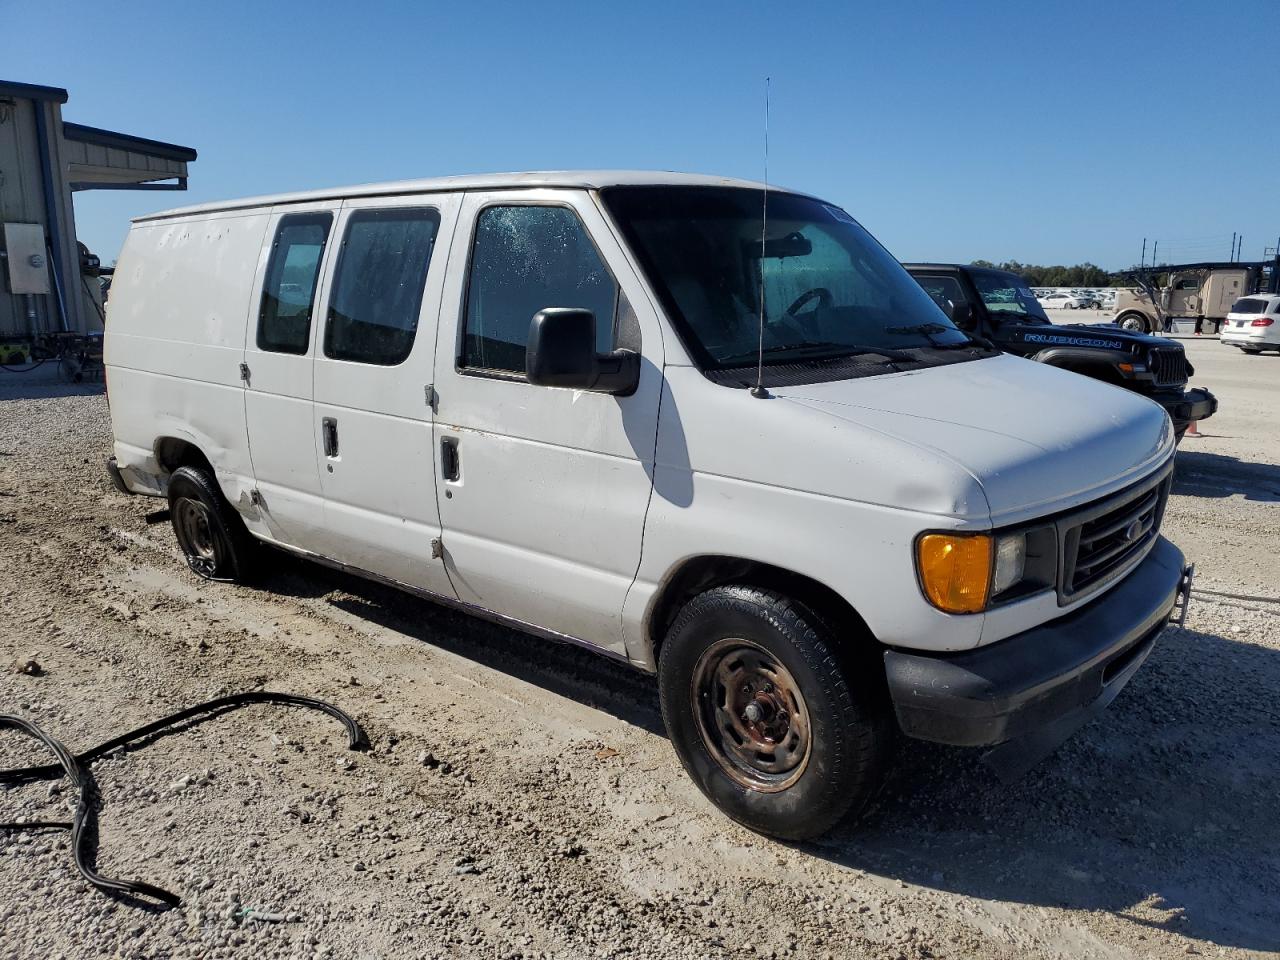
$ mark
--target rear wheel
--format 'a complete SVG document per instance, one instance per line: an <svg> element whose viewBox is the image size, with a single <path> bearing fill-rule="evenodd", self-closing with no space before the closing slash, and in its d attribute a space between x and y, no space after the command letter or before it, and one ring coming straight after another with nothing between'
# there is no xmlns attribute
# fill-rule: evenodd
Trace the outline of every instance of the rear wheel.
<svg viewBox="0 0 1280 960"><path fill-rule="evenodd" d="M243 582L250 576L256 551L256 542L246 529L240 517L226 500L209 471L185 465L174 471L169 480L168 492L171 522L180 547L191 570L202 578L219 581Z"/></svg>
<svg viewBox="0 0 1280 960"><path fill-rule="evenodd" d="M659 660L659 683L664 722L683 766L704 794L731 818L759 832L793 840L816 836L865 806L880 787L893 736L877 659L858 659L837 648L834 637L815 612L779 593L745 586L727 586L706 591L686 605L663 644Z"/></svg>

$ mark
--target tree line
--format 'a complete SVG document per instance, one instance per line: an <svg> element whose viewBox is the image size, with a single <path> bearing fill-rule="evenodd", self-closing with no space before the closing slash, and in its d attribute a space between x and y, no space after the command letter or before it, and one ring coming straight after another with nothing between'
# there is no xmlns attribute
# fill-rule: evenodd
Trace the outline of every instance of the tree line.
<svg viewBox="0 0 1280 960"><path fill-rule="evenodd" d="M1031 287L1120 287L1132 285L1132 279L1126 279L1127 272L1112 272L1088 262L1071 266L1058 265L1050 266L1023 264L1017 261L1009 261L998 263L980 259L971 261L972 266L998 269L1014 273L1023 278Z"/></svg>

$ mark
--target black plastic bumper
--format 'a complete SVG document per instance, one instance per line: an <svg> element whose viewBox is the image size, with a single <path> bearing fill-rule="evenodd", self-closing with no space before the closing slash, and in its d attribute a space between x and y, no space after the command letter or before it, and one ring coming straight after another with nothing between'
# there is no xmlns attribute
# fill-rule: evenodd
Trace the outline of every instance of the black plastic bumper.
<svg viewBox="0 0 1280 960"><path fill-rule="evenodd" d="M899 725L909 737L961 746L985 746L1034 740L1033 754L1016 759L1014 766L1030 766L1108 704L1147 657L1173 609L1183 583L1184 563L1180 550L1161 537L1146 558L1120 584L1080 609L1021 634L966 652L936 656L889 649L885 654L887 679Z"/></svg>
<svg viewBox="0 0 1280 960"><path fill-rule="evenodd" d="M115 456L111 456L106 461L106 471L114 487L120 492L126 494L132 494L132 492L125 483L122 476Z"/></svg>
<svg viewBox="0 0 1280 960"><path fill-rule="evenodd" d="M1218 401L1211 392L1203 388L1189 389L1179 397L1166 399L1161 397L1155 397L1167 411L1176 428L1181 429L1192 421L1203 421L1212 416L1218 410Z"/></svg>

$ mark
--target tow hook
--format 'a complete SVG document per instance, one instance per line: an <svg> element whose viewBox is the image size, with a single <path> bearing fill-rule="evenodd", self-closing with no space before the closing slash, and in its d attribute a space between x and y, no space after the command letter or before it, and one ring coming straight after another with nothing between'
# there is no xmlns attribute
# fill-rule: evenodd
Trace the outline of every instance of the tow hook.
<svg viewBox="0 0 1280 960"><path fill-rule="evenodd" d="M1170 613L1169 622L1174 622L1180 629L1184 626L1190 601L1195 572L1195 564L1186 564L1183 569L1177 589L1174 606Z"/></svg>

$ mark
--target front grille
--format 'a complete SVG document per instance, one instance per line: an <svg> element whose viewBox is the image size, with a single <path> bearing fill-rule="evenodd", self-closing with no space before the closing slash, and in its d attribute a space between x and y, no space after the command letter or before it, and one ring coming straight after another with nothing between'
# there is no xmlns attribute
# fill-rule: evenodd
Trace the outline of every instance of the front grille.
<svg viewBox="0 0 1280 960"><path fill-rule="evenodd" d="M1185 352L1181 349L1156 348L1151 351L1149 362L1153 375L1155 384L1162 386L1171 386L1185 383L1188 378L1187 373Z"/></svg>
<svg viewBox="0 0 1280 960"><path fill-rule="evenodd" d="M1157 539L1172 480L1172 463L1164 470L1117 494L1091 505L1059 521L1059 540L1063 549L1060 603L1073 602L1123 575L1147 553Z"/></svg>

